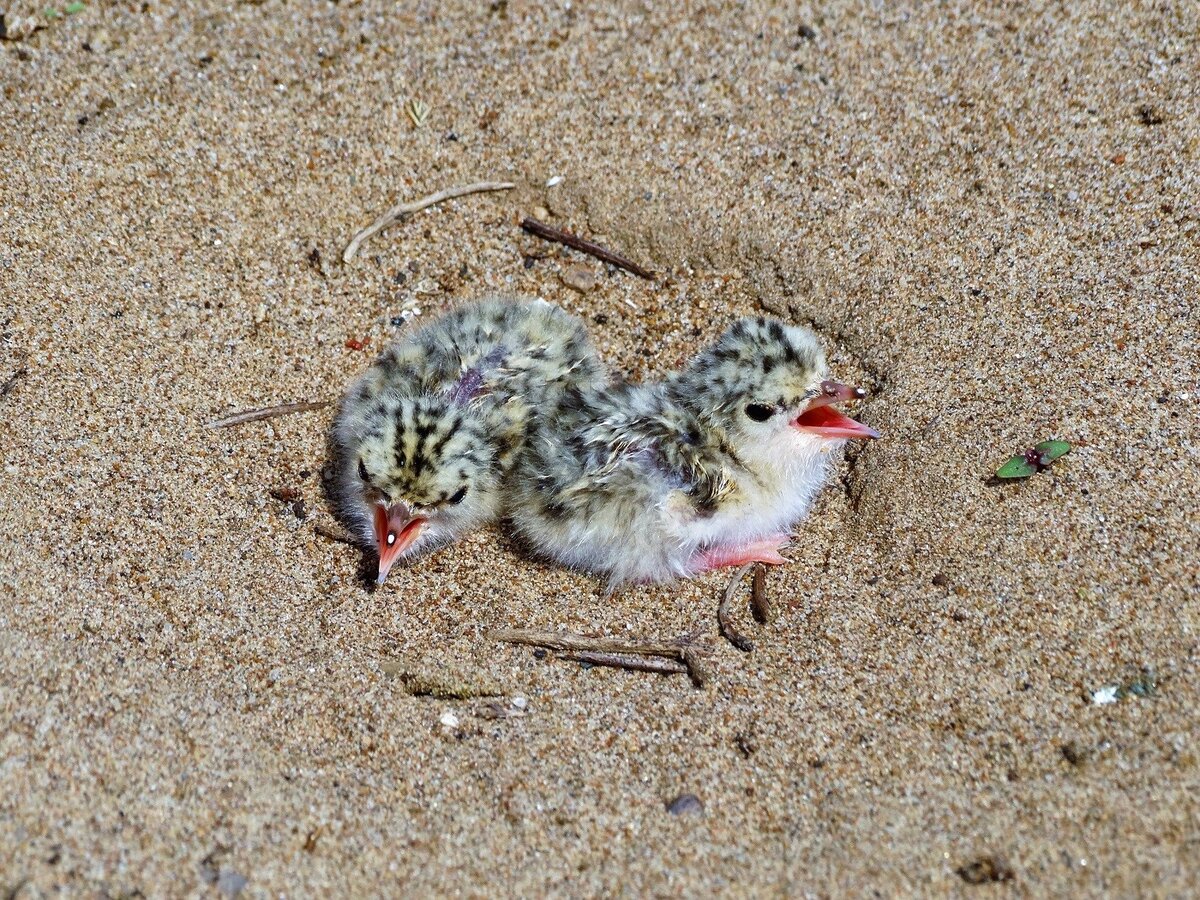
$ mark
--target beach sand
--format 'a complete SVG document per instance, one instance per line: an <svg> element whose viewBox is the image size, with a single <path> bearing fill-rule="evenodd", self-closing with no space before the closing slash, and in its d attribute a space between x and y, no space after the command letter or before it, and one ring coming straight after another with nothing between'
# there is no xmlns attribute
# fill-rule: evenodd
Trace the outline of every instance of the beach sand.
<svg viewBox="0 0 1200 900"><path fill-rule="evenodd" d="M331 895L836 896L978 893L969 880L1004 878L1006 894L1180 896L1196 890L1200 808L1196 734L1200 535L1196 381L1200 168L1199 7L1190 3L710 5L490 3L164 3L104 2L46 21L38 4L9 3L0 56L0 891L19 896ZM872 392L853 412L885 436L852 448L768 585L779 615L765 628L734 611L756 648L739 653L716 633L716 608L729 573L604 596L596 579L526 559L497 526L369 585L363 553L321 535L333 522L319 485L330 408L221 430L205 423L239 409L335 397L389 339L458 302L494 292L545 297L586 318L605 357L639 379L669 371L738 316L768 310L818 330L837 375ZM697 630L712 649L710 682L582 666L486 638L500 626L667 639ZM344 266L345 243L393 203L482 179L513 179L516 190L449 201L385 230ZM656 270L648 282L520 231L526 214L590 237ZM988 481L1007 456L1050 436L1075 444L1049 471L1015 484ZM421 680L498 695L443 699L410 692ZM581 265L599 281L585 293L566 286ZM703 811L667 812L682 794L695 794ZM429 107L419 128L404 109L413 98ZM22 36L28 14L48 27Z"/></svg>

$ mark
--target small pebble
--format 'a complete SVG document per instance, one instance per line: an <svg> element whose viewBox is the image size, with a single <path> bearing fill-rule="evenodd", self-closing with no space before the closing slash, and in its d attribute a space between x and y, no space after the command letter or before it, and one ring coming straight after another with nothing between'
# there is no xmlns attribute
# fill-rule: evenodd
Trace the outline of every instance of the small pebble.
<svg viewBox="0 0 1200 900"><path fill-rule="evenodd" d="M459 726L460 722L459 718L451 711L447 711L440 717L440 723L445 727L451 729L457 728Z"/></svg>
<svg viewBox="0 0 1200 900"><path fill-rule="evenodd" d="M93 30L89 35L84 46L89 52L98 53L103 53L111 49L113 45L109 31L101 27Z"/></svg>
<svg viewBox="0 0 1200 900"><path fill-rule="evenodd" d="M560 277L563 283L568 287L581 293L585 293L595 288L598 282L597 277L593 270L583 265L574 265L567 268Z"/></svg>
<svg viewBox="0 0 1200 900"><path fill-rule="evenodd" d="M545 208L540 206L534 208L532 212L534 218L543 221L547 220L549 217L549 211Z"/></svg>
<svg viewBox="0 0 1200 900"><path fill-rule="evenodd" d="M546 188L551 188L555 187L563 182L564 177L560 175L555 175L548 179L546 183Z"/></svg>
<svg viewBox="0 0 1200 900"><path fill-rule="evenodd" d="M1092 693L1092 697L1093 703L1097 705L1108 705L1116 703L1118 698L1118 685L1107 685Z"/></svg>
<svg viewBox="0 0 1200 900"><path fill-rule="evenodd" d="M6 41L20 41L30 36L36 31L46 26L34 16L21 17L15 16L6 22Z"/></svg>
<svg viewBox="0 0 1200 900"><path fill-rule="evenodd" d="M526 698L522 696L515 696L511 702L513 707L519 710L525 710L528 704L528 702Z"/></svg>
<svg viewBox="0 0 1200 900"><path fill-rule="evenodd" d="M704 810L702 803L696 795L692 794L681 794L666 805L666 809L670 814L678 816L683 815L702 815Z"/></svg>
<svg viewBox="0 0 1200 900"><path fill-rule="evenodd" d="M217 879L216 884L218 891L227 897L237 897L245 887L248 881L245 876L235 871L226 869L221 871Z"/></svg>

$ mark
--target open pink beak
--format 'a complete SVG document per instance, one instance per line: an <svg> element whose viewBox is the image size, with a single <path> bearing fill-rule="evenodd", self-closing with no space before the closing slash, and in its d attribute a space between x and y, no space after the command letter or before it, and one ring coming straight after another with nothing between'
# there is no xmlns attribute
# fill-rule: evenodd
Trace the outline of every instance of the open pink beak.
<svg viewBox="0 0 1200 900"><path fill-rule="evenodd" d="M863 399L867 394L863 388L846 385L835 381L822 381L822 394L810 402L806 409L791 424L798 429L829 439L858 439L879 438L879 432L850 418L832 407L834 403L855 399Z"/></svg>
<svg viewBox="0 0 1200 900"><path fill-rule="evenodd" d="M378 549L379 564L377 582L383 584L390 569L403 552L415 542L427 520L421 517L412 516L403 504L395 504L389 507L381 504L376 506L374 517L374 526Z"/></svg>

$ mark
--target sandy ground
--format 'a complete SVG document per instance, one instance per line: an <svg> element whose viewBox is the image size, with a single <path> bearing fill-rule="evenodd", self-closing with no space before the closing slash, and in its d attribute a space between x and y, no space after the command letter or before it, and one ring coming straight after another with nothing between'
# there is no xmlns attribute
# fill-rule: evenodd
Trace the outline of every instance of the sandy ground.
<svg viewBox="0 0 1200 900"><path fill-rule="evenodd" d="M102 895L559 894L594 896L953 894L1186 895L1199 877L1197 403L1200 13L1194 3L710 5L490 3L151 3L92 3L29 37L0 42L0 803L0 891ZM820 331L839 374L872 388L859 416L886 434L848 460L799 534L791 563L768 580L780 617L766 629L737 614L758 646L742 654L716 636L715 606L726 575L602 598L595 579L525 560L496 528L368 587L361 553L318 534L331 520L319 487L328 410L218 431L203 424L235 409L334 397L419 306L421 316L490 290L539 295L587 317L606 356L639 377L670 369L737 316L766 307ZM712 682L586 668L485 639L503 625L665 638L702 628L712 654ZM481 178L513 178L518 190L454 201L383 233L343 267L344 242L394 201ZM537 212L657 268L652 284L521 233L515 223ZM1077 444L1051 471L1020 484L990 485L987 477L1011 452L1052 435ZM409 694L407 672L497 690L499 697L446 700ZM664 807L684 792L700 798L703 814L671 815ZM561 280L582 263L600 284L579 294ZM985 876L989 857L1006 884L974 888L964 876ZM414 97L431 108L419 129L402 109ZM302 515L270 492L297 489ZM6 24L40 9L10 2ZM1115 703L1094 702L1106 686L1126 686Z"/></svg>

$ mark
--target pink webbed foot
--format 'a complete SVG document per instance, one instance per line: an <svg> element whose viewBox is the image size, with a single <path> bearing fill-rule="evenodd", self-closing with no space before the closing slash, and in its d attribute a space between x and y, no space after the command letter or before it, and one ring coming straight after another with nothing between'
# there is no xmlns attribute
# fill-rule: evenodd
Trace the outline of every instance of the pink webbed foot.
<svg viewBox="0 0 1200 900"><path fill-rule="evenodd" d="M790 541L790 534L777 534L764 539L743 544L711 548L697 553L692 562L693 568L696 574L721 568L742 565L747 563L758 562L771 565L783 564L787 561L779 552Z"/></svg>

